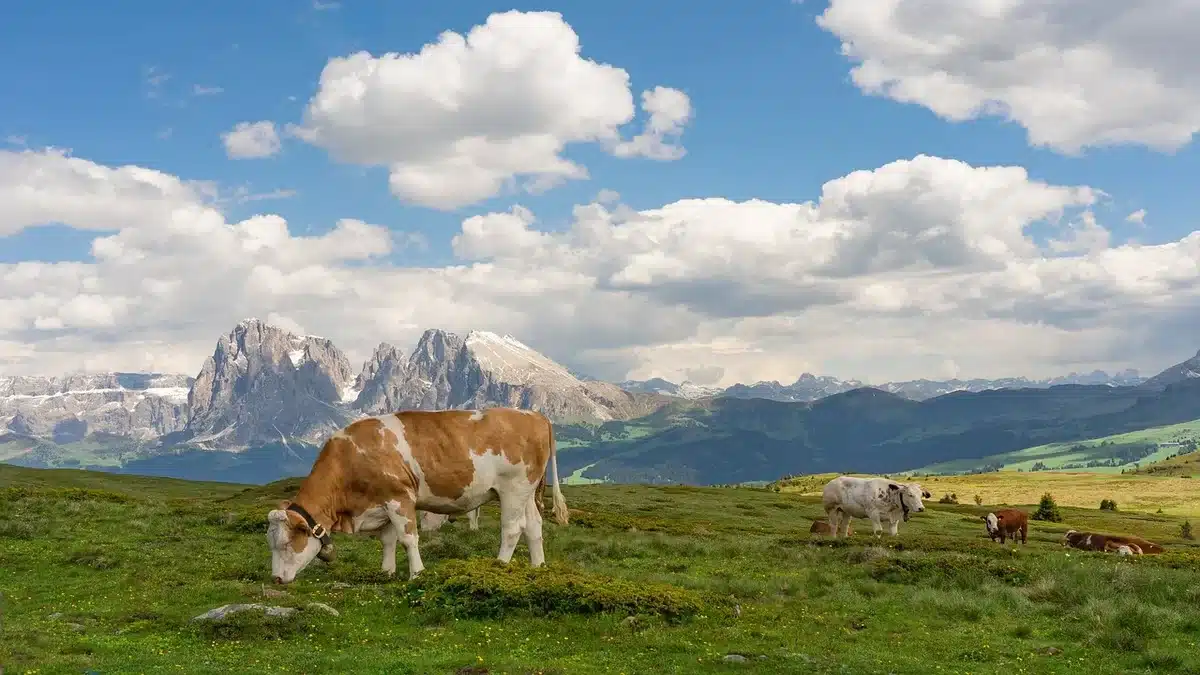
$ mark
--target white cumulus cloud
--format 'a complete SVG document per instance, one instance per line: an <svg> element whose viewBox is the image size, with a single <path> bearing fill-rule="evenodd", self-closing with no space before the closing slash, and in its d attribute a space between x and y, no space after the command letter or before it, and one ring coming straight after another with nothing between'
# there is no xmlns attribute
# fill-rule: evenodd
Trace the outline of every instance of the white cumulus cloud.
<svg viewBox="0 0 1200 675"><path fill-rule="evenodd" d="M843 54L855 64L850 75L862 91L925 107L947 120L960 121L986 116L1004 117L1026 128L1030 143L1073 154L1089 146L1136 144L1169 151L1186 145L1200 128L1200 43L1200 3L1190 0L832 0L816 22L841 40Z"/></svg>
<svg viewBox="0 0 1200 675"><path fill-rule="evenodd" d="M231 223L216 206L211 185L134 167L107 167L53 151L0 153L0 201L11 205L0 222L6 235L53 222L95 232L91 259L79 262L25 262L0 265L0 373L55 373L76 369L197 371L220 334L245 316L258 316L331 337L355 359L365 358L380 339L408 346L427 328L508 332L571 366L607 378L661 376L681 380L703 367L706 381L791 380L804 370L879 381L934 375L952 365L965 376L1044 375L1103 367L1159 368L1193 353L1200 315L1200 233L1151 245L1118 242L1095 214L1106 193L1092 186L1047 184L1012 166L977 166L923 155L852 173L821 185L819 199L798 203L693 198L639 211L606 199L576 207L568 228L541 226L536 214L523 206L466 218L452 242L453 264L405 267L390 262L388 255L421 239L352 218L339 220L324 234L300 237L278 215L266 214Z"/></svg>
<svg viewBox="0 0 1200 675"><path fill-rule="evenodd" d="M274 123L270 121L260 121L258 122L243 122L236 124L232 130L222 133L221 137L228 157L232 159L249 159L270 157L278 153L281 148L281 142Z"/></svg>
<svg viewBox="0 0 1200 675"><path fill-rule="evenodd" d="M374 56L364 51L330 60L321 72L317 92L307 104L302 123L290 129L297 137L327 150L337 161L389 167L389 189L402 201L448 211L516 189L540 193L565 181L587 178L588 169L563 155L569 144L594 143L621 157L643 156L669 160L683 155L677 141L692 111L686 94L662 86L644 92L642 106L648 117L644 134L624 142L620 128L633 120L635 109L629 74L621 68L583 57L580 38L558 12L508 12L493 14L465 35L447 31L415 53L390 53Z"/></svg>

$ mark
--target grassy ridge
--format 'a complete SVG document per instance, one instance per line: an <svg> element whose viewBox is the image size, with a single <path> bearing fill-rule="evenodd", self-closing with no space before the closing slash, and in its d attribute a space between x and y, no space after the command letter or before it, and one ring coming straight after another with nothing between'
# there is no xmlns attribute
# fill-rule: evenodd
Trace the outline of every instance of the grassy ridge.
<svg viewBox="0 0 1200 675"><path fill-rule="evenodd" d="M1135 463L1145 466L1165 460L1187 448L1186 443L1200 443L1200 420L1162 426L1092 439L1040 445L1013 452L997 454L982 458L956 460L934 464L918 469L921 473L973 471L989 465L1003 464L1002 471L1031 471L1038 463L1053 471L1070 465L1071 470L1101 473L1119 473L1134 466L1134 460L1118 466L1079 466L1095 461L1102 461L1120 457L1123 452L1151 446L1160 446L1151 453L1140 456Z"/></svg>
<svg viewBox="0 0 1200 675"><path fill-rule="evenodd" d="M604 485L570 487L571 526L546 525L547 570L529 571L523 543L511 569L493 565L498 539L495 505L485 506L479 533L456 524L421 539L428 576L413 584L379 577L380 546L372 540L337 535L339 558L333 566L316 563L280 598L263 598L269 560L262 534L266 508L296 489L295 479L257 488L72 472L43 472L0 467L0 584L5 603L0 662L7 672L109 672L672 673L721 672L790 673L1179 673L1200 670L1200 548L1176 539L1180 517L1065 508L1062 524L1033 523L1029 547L1016 550L987 541L975 505L935 505L902 527L900 537L877 543L861 533L848 542L811 541L807 528L820 509L814 497L765 490ZM1143 534L1171 548L1164 556L1125 559L1061 549L1060 534L1071 526ZM249 617L203 628L188 619L220 604L254 601L296 607L322 601L341 615L305 610L284 621Z"/></svg>

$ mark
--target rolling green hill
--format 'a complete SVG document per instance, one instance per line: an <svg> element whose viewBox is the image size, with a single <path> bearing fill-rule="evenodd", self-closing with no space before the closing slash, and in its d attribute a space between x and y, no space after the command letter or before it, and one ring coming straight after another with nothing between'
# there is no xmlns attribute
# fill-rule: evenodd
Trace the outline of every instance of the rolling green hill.
<svg viewBox="0 0 1200 675"><path fill-rule="evenodd" d="M1027 547L1004 546L988 541L978 517L988 506L934 504L902 526L900 537L875 542L860 520L850 541L830 542L807 533L820 508L815 498L755 489L604 485L567 488L572 524L544 527L548 567L530 571L523 543L508 569L492 562L499 541L494 504L485 506L478 533L458 523L420 537L426 570L413 583L379 575L380 546L375 541L337 533L338 561L315 564L282 592L268 584L269 560L263 535L266 509L296 489L296 479L256 487L0 466L0 589L4 604L0 666L6 672L220 672L559 673L968 673L1152 674L1196 672L1200 667L1200 546L1178 538L1181 518L1064 507L1061 523L1033 522ZM1135 533L1167 545L1167 554L1132 559L1063 549L1058 542L1066 528ZM210 624L191 620L214 607L247 601L298 610L285 619L247 613Z"/></svg>
<svg viewBox="0 0 1200 675"><path fill-rule="evenodd" d="M1157 393L1133 387L1063 386L1041 389L960 392L918 402L873 389L859 389L808 403L787 403L756 399L717 399L675 407L638 420L567 429L560 436L571 438L560 459L560 468L576 478L622 482L717 484L770 480L780 475L831 472L897 472L932 466L984 466L999 456L1047 444L1067 444L1068 449L1079 441L1193 421L1200 407L1200 383L1184 382Z"/></svg>
<svg viewBox="0 0 1200 675"><path fill-rule="evenodd" d="M957 460L935 464L918 469L918 473L974 473L986 467L997 467L1003 471L1064 470L1109 473L1117 473L1162 462L1177 455L1195 452L1200 444L1200 419L1178 424L1168 425L1092 439L1047 444L977 459Z"/></svg>

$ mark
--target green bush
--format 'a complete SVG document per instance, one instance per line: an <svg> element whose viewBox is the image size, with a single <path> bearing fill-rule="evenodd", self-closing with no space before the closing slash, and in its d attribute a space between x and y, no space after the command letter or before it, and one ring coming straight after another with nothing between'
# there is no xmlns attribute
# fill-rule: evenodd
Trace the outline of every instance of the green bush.
<svg viewBox="0 0 1200 675"><path fill-rule="evenodd" d="M1186 520L1180 527L1180 534L1181 538L1188 540L1194 539L1194 537L1190 520Z"/></svg>
<svg viewBox="0 0 1200 675"><path fill-rule="evenodd" d="M1050 522L1061 522L1062 517L1058 507L1054 499L1050 493L1045 493L1041 498L1038 508L1035 512L1032 517L1035 520Z"/></svg>
<svg viewBox="0 0 1200 675"><path fill-rule="evenodd" d="M974 501L977 506L981 506L983 502L983 498L978 494L977 493L974 497Z"/></svg>
<svg viewBox="0 0 1200 675"><path fill-rule="evenodd" d="M563 565L551 564L536 569L515 560L507 565L491 558L475 558L466 560L450 560L428 569L404 586L403 592L410 606L446 613L456 618L496 618L511 612L527 612L542 615L587 614L614 612L635 615L657 615L672 619L686 618L700 612L705 604L702 597L694 591L660 583L634 582L592 574Z"/></svg>
<svg viewBox="0 0 1200 675"><path fill-rule="evenodd" d="M938 501L943 504L958 504L958 499L956 493L951 493L949 494L944 494Z"/></svg>
<svg viewBox="0 0 1200 675"><path fill-rule="evenodd" d="M1117 511L1117 504L1115 500L1107 499L1103 499L1100 503L1099 509L1102 510L1113 511L1113 512Z"/></svg>

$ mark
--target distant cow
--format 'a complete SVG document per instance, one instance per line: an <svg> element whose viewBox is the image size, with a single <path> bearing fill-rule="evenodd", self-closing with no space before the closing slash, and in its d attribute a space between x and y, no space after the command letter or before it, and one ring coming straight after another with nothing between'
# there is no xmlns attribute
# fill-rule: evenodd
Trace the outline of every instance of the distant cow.
<svg viewBox="0 0 1200 675"><path fill-rule="evenodd" d="M1162 553L1165 549L1159 545L1136 536L1114 535L1068 530L1064 535L1063 544L1077 549L1106 552L1118 552L1124 547L1135 555Z"/></svg>
<svg viewBox="0 0 1200 675"><path fill-rule="evenodd" d="M923 499L932 496L917 483L901 483L882 478L860 478L848 476L840 476L828 482L823 491L823 506L834 537L840 532L848 536L851 518L868 518L872 523L875 536L881 536L883 528L882 521L887 520L889 524L889 535L897 536L899 521L909 521L910 514L924 511Z"/></svg>
<svg viewBox="0 0 1200 675"><path fill-rule="evenodd" d="M818 519L813 522L810 528L810 533L822 535L829 535L834 533L829 523L825 520ZM853 534L852 523L847 526L846 536L849 536Z"/></svg>
<svg viewBox="0 0 1200 675"><path fill-rule="evenodd" d="M982 516L990 538L994 541L998 538L1001 544L1006 543L1006 537L1011 537L1015 542L1019 538L1022 545L1026 544L1028 525L1028 513L1015 509L1002 509Z"/></svg>
<svg viewBox="0 0 1200 675"><path fill-rule="evenodd" d="M294 499L269 512L267 537L272 557L272 575L277 583L288 583L315 558L332 561L334 551L330 533L334 531L371 533L383 542L383 571L394 574L397 544L405 546L410 578L424 570L418 547L418 510L448 515L463 515L498 497L500 504L501 544L497 558L507 564L524 534L534 568L544 563L541 512L533 502L548 462L553 479L553 515L560 524L568 523L568 509L560 489L552 424L544 415L526 410L496 408L485 410L406 411L363 418L334 433L326 442Z"/></svg>
<svg viewBox="0 0 1200 675"><path fill-rule="evenodd" d="M437 531L447 522L453 522L457 521L457 516L442 514L426 511L420 511L420 529L424 531ZM535 492L534 499L539 513L545 512L543 503L545 486L545 479L544 474ZM479 527L479 509L477 508L468 513L469 530L476 531Z"/></svg>

